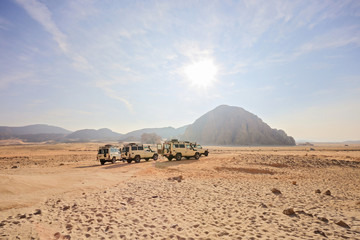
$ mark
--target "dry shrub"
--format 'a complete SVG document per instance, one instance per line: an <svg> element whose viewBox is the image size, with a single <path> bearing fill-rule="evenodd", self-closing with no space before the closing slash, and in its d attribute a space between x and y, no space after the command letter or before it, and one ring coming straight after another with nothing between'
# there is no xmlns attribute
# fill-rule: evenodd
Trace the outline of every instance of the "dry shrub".
<svg viewBox="0 0 360 240"><path fill-rule="evenodd" d="M273 174L275 173L271 171L266 169L247 168L242 168L230 167L216 167L215 170L220 171L226 171L241 172L253 174Z"/></svg>

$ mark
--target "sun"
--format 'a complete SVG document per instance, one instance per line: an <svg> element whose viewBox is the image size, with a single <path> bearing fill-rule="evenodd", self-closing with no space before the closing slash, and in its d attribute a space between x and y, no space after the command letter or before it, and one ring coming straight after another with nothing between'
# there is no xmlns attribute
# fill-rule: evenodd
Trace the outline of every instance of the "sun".
<svg viewBox="0 0 360 240"><path fill-rule="evenodd" d="M209 59L206 59L195 62L194 62L186 66L185 65L184 71L186 78L190 83L193 86L199 88L207 88L211 86L216 81L216 77L218 70L217 66L214 64L213 60Z"/></svg>

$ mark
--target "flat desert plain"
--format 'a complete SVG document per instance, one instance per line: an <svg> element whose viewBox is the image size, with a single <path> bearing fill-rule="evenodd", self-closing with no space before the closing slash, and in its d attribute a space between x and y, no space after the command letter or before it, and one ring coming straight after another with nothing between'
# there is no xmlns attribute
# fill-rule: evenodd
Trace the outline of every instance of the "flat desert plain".
<svg viewBox="0 0 360 240"><path fill-rule="evenodd" d="M24 145L0 146L0 239L360 239L360 146L327 145L283 147L209 147L210 153L208 157L203 156L198 160L169 161L160 157L158 161L131 163L118 162L114 164L108 163L102 166L96 160L97 147L101 144L90 143L86 144Z"/></svg>

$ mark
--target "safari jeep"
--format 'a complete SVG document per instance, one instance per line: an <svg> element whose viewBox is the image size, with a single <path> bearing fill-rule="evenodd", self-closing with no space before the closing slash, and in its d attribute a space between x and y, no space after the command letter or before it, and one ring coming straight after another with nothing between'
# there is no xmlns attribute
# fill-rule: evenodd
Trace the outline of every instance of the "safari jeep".
<svg viewBox="0 0 360 240"><path fill-rule="evenodd" d="M200 155L208 156L209 152L208 149L204 149L200 144L195 143L191 143L191 146L198 151Z"/></svg>
<svg viewBox="0 0 360 240"><path fill-rule="evenodd" d="M158 152L159 152L166 157L170 161L174 158L178 161L179 161L184 157L188 159L193 156L195 159L199 159L200 155L199 151L198 151L192 147L190 142L186 141L178 141L177 139L173 139L173 140L165 142L161 145L158 145Z"/></svg>
<svg viewBox="0 0 360 240"><path fill-rule="evenodd" d="M119 148L115 146L111 145L106 145L99 148L97 156L97 160L99 160L102 166L103 165L106 163L104 162L110 162L114 163L118 160L121 160L121 152Z"/></svg>
<svg viewBox="0 0 360 240"><path fill-rule="evenodd" d="M158 153L157 153L150 148L150 146L144 146L139 144L131 143L124 146L122 152L121 157L129 163L131 163L134 159L135 163L139 163L140 159L144 159L148 162L151 157L155 162L158 158Z"/></svg>

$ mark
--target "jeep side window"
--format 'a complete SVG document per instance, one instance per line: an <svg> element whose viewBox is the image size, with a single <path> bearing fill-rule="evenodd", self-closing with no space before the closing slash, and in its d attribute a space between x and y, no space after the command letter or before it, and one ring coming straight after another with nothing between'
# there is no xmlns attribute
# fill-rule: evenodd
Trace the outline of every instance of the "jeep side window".
<svg viewBox="0 0 360 240"><path fill-rule="evenodd" d="M143 146L138 146L138 150L143 150Z"/></svg>
<svg viewBox="0 0 360 240"><path fill-rule="evenodd" d="M185 148L185 145L183 144L178 145L181 147L179 148Z"/></svg>
<svg viewBox="0 0 360 240"><path fill-rule="evenodd" d="M131 150L132 148L132 151L136 151L138 149L137 146L132 146Z"/></svg>
<svg viewBox="0 0 360 240"><path fill-rule="evenodd" d="M186 144L186 148L189 149L190 149L190 145L188 144Z"/></svg>
<svg viewBox="0 0 360 240"><path fill-rule="evenodd" d="M174 148L179 148L179 145L178 144L174 144Z"/></svg>
<svg viewBox="0 0 360 240"><path fill-rule="evenodd" d="M125 150L125 152L129 152L129 147L126 147Z"/></svg>

